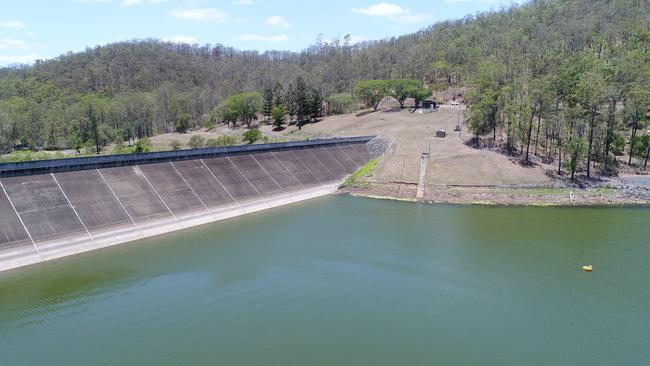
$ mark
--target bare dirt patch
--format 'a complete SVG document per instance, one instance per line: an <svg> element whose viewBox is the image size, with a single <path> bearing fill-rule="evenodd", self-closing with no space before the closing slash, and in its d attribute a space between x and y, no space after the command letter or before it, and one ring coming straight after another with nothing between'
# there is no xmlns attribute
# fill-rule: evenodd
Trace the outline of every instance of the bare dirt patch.
<svg viewBox="0 0 650 366"><path fill-rule="evenodd" d="M397 182L418 183L421 154L429 151L426 184L489 184L542 183L549 182L550 178L546 176L544 167L539 166L525 168L514 163L507 157L494 151L473 149L465 144L465 137L471 137L465 128L461 133L453 131L464 106L455 106L441 109L432 113L411 113L409 109L379 111L358 116L351 114L325 118L318 123L304 125L300 131L293 125L284 131L285 136L298 138L305 137L328 137L374 135L393 141L392 145L376 168L372 181L383 183ZM436 130L446 130L448 134L446 138L436 138Z"/></svg>
<svg viewBox="0 0 650 366"><path fill-rule="evenodd" d="M459 131L454 131L462 116L464 106L443 105L436 113L413 113L408 109L391 109L383 111L343 115L324 118L320 122L304 125L300 130L295 126L288 126L281 134L287 139L324 138L367 135L375 135L392 143L379 162L364 188L343 188L340 192L358 195L415 201L418 187L422 153L428 153L424 186L424 197L418 200L427 202L497 204L529 204L544 205L561 204L588 205L641 204L650 202L647 194L630 193L624 190L593 187L581 188L553 178L546 173L557 168L540 162L528 165L521 163L519 157L510 157L499 151L487 149L474 149L469 142L472 136L465 126ZM437 130L445 130L448 135L444 138L436 137ZM261 126L264 133L271 134L271 126Z"/></svg>
<svg viewBox="0 0 650 366"><path fill-rule="evenodd" d="M188 144L191 138L196 135L200 135L205 139L217 138L221 136L228 135L235 137L239 140L244 130L232 129L223 126L210 131L189 131L186 133L168 133L155 136L150 138L152 145L154 151L162 151L171 149L170 143L174 140L180 141L181 148L188 148Z"/></svg>

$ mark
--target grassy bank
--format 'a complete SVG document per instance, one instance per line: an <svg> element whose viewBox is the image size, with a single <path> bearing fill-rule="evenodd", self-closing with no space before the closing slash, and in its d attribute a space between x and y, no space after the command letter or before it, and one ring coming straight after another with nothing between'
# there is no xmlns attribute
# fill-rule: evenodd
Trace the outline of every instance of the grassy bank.
<svg viewBox="0 0 650 366"><path fill-rule="evenodd" d="M376 159L372 159L365 165L360 168L344 181L343 187L350 188L367 188L369 184L366 179L367 178L372 176L376 167L378 160Z"/></svg>

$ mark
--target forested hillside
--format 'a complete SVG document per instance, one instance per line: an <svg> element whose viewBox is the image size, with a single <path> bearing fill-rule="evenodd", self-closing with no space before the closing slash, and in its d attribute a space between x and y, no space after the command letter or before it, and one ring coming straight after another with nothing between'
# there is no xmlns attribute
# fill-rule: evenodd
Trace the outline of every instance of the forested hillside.
<svg viewBox="0 0 650 366"><path fill-rule="evenodd" d="M303 79L307 89L322 101L348 99L359 81L382 79L417 79L438 89L454 84L470 86L470 124L477 137L505 138L507 150L529 154L543 146L546 155L557 155L562 163L568 153L574 172L583 158L607 160L611 149L626 149L625 144L639 140L637 146L628 146L629 153L641 156L646 145L640 132L648 111L650 28L650 2L643 0L537 0L522 6L435 24L417 33L391 39L352 45L345 39L328 43L318 42L302 52L246 52L219 45L180 45L151 40L141 40L111 44L37 63L33 66L0 70L0 150L5 152L14 148L53 149L78 146L96 142L100 145L177 130L178 126L190 128L223 121L212 110L235 93L294 89L297 78ZM629 127L633 136L623 138L619 132Z"/></svg>

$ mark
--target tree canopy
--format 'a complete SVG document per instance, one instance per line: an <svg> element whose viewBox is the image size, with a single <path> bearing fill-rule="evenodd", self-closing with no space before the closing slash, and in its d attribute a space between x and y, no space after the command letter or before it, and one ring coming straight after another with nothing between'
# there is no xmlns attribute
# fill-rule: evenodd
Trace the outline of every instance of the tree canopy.
<svg viewBox="0 0 650 366"><path fill-rule="evenodd" d="M491 133L494 140L500 130L505 134L507 149L530 156L541 150L560 156L569 142L584 137L588 146L586 159L608 167L614 141L628 142L625 150L631 163L647 131L648 56L650 48L650 2L636 0L534 0L525 4L440 22L412 34L351 45L349 37L328 42L320 41L299 52L275 51L241 51L221 45L188 45L149 40L137 40L100 46L33 64L0 69L0 152L22 149L100 148L112 142L121 143L168 132L183 132L217 122L250 125L258 112L270 116L274 108L283 105L289 116L301 121L316 118L324 112L346 110L357 103L350 96L354 96L376 109L382 96L391 95L402 104L407 96L424 98L425 86L439 90L455 84L469 87L470 123L478 140Z"/></svg>

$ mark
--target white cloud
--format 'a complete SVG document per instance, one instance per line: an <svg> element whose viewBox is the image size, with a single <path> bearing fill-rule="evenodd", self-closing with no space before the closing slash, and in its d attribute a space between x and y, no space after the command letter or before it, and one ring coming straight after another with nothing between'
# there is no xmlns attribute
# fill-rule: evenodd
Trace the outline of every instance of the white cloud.
<svg viewBox="0 0 650 366"><path fill-rule="evenodd" d="M12 49L27 50L31 48L27 43L21 40L9 38L2 38L4 39L0 39L0 49Z"/></svg>
<svg viewBox="0 0 650 366"><path fill-rule="evenodd" d="M260 1L254 0L233 0L232 3L237 6L248 6L253 5Z"/></svg>
<svg viewBox="0 0 650 366"><path fill-rule="evenodd" d="M251 34L247 34L239 37L240 40L247 41L252 41L275 42L285 42L289 40L288 36L284 34L280 35L269 35L267 36L263 35Z"/></svg>
<svg viewBox="0 0 650 366"><path fill-rule="evenodd" d="M389 3L381 3L375 4L367 8L353 8L352 11L358 13L369 16L397 16L407 14L410 12L408 10L398 5Z"/></svg>
<svg viewBox="0 0 650 366"><path fill-rule="evenodd" d="M495 0L445 0L445 3L449 4L462 3L468 3L472 2L481 3L493 3L497 1ZM513 2L523 2L520 0L518 1L516 0Z"/></svg>
<svg viewBox="0 0 650 366"><path fill-rule="evenodd" d="M8 65L13 64L33 64L36 60L45 58L35 54L31 54L29 55L22 55L18 56L14 55L0 55L0 64Z"/></svg>
<svg viewBox="0 0 650 366"><path fill-rule="evenodd" d="M390 3L382 2L370 6L366 8L353 8L351 12L373 17L382 17L394 21L405 23L415 23L423 21L431 17L426 14L414 14L408 9L396 4Z"/></svg>
<svg viewBox="0 0 650 366"><path fill-rule="evenodd" d="M193 9L180 9L174 10L170 13L174 18L186 20L207 21L213 21L223 23L227 22L230 20L227 14L215 8L195 8Z"/></svg>
<svg viewBox="0 0 650 366"><path fill-rule="evenodd" d="M285 19L285 18L278 16L272 16L267 19L266 20L266 24L270 26L284 28L289 28L292 24Z"/></svg>
<svg viewBox="0 0 650 366"><path fill-rule="evenodd" d="M402 23L419 23L431 18L431 16L427 14L405 14L407 15L398 16L396 20Z"/></svg>
<svg viewBox="0 0 650 366"><path fill-rule="evenodd" d="M5 20L0 20L0 28L5 28L20 29L24 27L24 25L22 22L14 20L4 21Z"/></svg>
<svg viewBox="0 0 650 366"><path fill-rule="evenodd" d="M168 37L164 37L162 40L166 42L177 43L197 44L197 41L195 37L182 35L176 35L178 36Z"/></svg>
<svg viewBox="0 0 650 366"><path fill-rule="evenodd" d="M120 5L127 7L144 4L144 3L148 3L152 4L159 3L167 1L168 0L123 0Z"/></svg>

